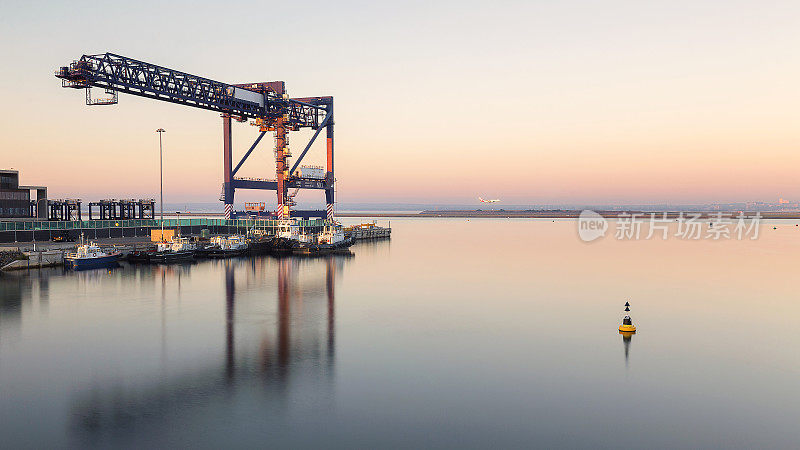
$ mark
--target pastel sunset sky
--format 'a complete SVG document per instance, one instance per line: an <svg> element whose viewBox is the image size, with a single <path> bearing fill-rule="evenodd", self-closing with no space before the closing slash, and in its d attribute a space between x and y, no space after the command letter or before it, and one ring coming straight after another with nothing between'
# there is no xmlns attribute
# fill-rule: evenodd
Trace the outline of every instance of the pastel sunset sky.
<svg viewBox="0 0 800 450"><path fill-rule="evenodd" d="M336 167L340 202L473 203L479 195L518 204L594 203L697 203L800 198L800 112L800 3L793 1L608 1L218 2L128 2L3 2L0 18L0 100L0 167L21 169L23 184L48 184L51 197L149 197L158 195L158 127L165 128L165 201L216 201L222 180L221 121L217 113L122 94L116 106L87 107L82 91L63 89L52 72L84 54L112 52L229 83L284 80L291 96L334 95L336 110ZM267 139L240 172L241 176L273 177L272 140ZM257 135L255 127L239 123L233 131L236 162ZM237 201L264 198L274 203L274 192L237 192ZM292 133L291 146L299 152L311 132ZM308 162L324 162L322 141Z"/></svg>

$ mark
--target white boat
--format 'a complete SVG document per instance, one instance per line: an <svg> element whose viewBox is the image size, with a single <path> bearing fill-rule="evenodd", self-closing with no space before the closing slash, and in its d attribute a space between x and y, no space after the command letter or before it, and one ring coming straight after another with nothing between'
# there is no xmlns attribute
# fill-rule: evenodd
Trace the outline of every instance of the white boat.
<svg viewBox="0 0 800 450"><path fill-rule="evenodd" d="M197 249L197 245L195 241L191 238L187 237L180 237L180 236L172 240L171 251L176 252L193 252Z"/></svg>
<svg viewBox="0 0 800 450"><path fill-rule="evenodd" d="M121 255L120 251L113 250L108 252L103 249L94 242L80 245L75 253L68 253L65 258L68 266L76 270L114 266Z"/></svg>
<svg viewBox="0 0 800 450"><path fill-rule="evenodd" d="M293 253L308 254L323 254L340 251L346 251L354 243L354 239L346 237L343 229L339 223L334 222L325 224L320 233L312 235L309 241L300 243L293 248Z"/></svg>
<svg viewBox="0 0 800 450"><path fill-rule="evenodd" d="M293 221L280 221L278 228L278 238L273 247L273 251L280 252L290 251L295 253L312 254L325 253L340 249L345 249L353 244L354 240L346 237L342 226L336 222L332 222L326 223L320 233L309 233L304 231L299 222Z"/></svg>
<svg viewBox="0 0 800 450"><path fill-rule="evenodd" d="M292 220L281 220L278 225L278 231L277 236L280 238L292 240L298 240L301 233L299 224Z"/></svg>
<svg viewBox="0 0 800 450"><path fill-rule="evenodd" d="M277 236L272 245L272 251L278 253L291 252L293 248L297 246L300 241L301 231L301 227L294 220L291 219L287 220L281 220L278 224Z"/></svg>
<svg viewBox="0 0 800 450"><path fill-rule="evenodd" d="M197 249L197 245L191 238L178 236L170 242L159 242L157 246L157 252L150 257L151 262L171 262L191 260L194 256L194 254Z"/></svg>
<svg viewBox="0 0 800 450"><path fill-rule="evenodd" d="M321 245L336 245L346 240L345 235L343 229L340 225L334 224L324 225L323 232L319 234L318 237L317 243Z"/></svg>
<svg viewBox="0 0 800 450"><path fill-rule="evenodd" d="M242 235L232 235L228 236L218 236L211 238L210 245L201 251L203 256L214 257L222 257L239 255L243 253L247 250L249 245L246 237Z"/></svg>

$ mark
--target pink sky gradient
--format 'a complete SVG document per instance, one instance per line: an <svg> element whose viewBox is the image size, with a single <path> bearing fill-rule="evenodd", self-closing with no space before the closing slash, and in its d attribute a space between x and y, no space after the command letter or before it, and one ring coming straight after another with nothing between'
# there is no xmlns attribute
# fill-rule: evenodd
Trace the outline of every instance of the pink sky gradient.
<svg viewBox="0 0 800 450"><path fill-rule="evenodd" d="M474 202L478 194L512 203L695 203L800 198L797 103L800 4L779 1L766 8L762 2L570 2L412 3L394 6L349 2L302 7L283 5L270 9L279 20L266 25L261 15L237 14L237 20L217 22L218 3L193 2L188 15L181 15L182 5L143 2L140 13L119 5L109 7L102 17L90 2L64 6L45 3L7 6L0 32L0 97L3 103L0 125L0 167L21 169L23 183L49 185L51 197L85 198L158 196L158 153L156 128L165 127L165 201L216 201L221 183L221 121L216 113L123 95L113 107L85 107L82 92L62 89L52 71L85 53L114 52L230 83L284 79L291 96L334 95L336 107L336 165L340 202ZM239 174L267 177L274 173L269 138ZM257 135L254 127L238 124L234 130L235 160ZM274 202L274 192L237 194L237 200L263 197ZM296 132L290 142L298 154L304 139ZM229 8L232 15L253 9L242 3ZM307 162L323 163L321 145ZM297 34L305 26L319 32ZM293 35L291 43L273 43Z"/></svg>

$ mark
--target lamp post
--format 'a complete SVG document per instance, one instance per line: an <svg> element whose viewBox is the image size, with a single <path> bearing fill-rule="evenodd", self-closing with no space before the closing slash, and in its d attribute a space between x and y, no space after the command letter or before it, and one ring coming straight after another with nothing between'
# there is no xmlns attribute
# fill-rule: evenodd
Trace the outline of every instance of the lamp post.
<svg viewBox="0 0 800 450"><path fill-rule="evenodd" d="M164 237L163 232L164 228L163 219L164 221L163 212L163 154L162 135L165 131L162 127L156 130L159 136L160 162L160 205L161 213L160 211L161 233L161 240L164 241Z"/></svg>

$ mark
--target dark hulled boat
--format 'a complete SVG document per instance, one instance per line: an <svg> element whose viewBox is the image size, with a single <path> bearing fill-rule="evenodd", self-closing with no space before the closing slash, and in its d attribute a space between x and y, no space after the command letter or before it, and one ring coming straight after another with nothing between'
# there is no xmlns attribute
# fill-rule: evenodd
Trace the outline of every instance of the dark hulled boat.
<svg viewBox="0 0 800 450"><path fill-rule="evenodd" d="M156 252L156 247L152 247L147 249L131 251L127 256L127 260L132 263L149 263L152 257Z"/></svg>
<svg viewBox="0 0 800 450"><path fill-rule="evenodd" d="M76 253L71 253L66 255L65 259L67 267L77 270L81 270L99 268L112 267L116 265L121 253L117 251L107 252L100 248L97 244L92 242L79 246Z"/></svg>
<svg viewBox="0 0 800 450"><path fill-rule="evenodd" d="M179 237L171 243L165 242L159 243L157 250L154 254L150 256L150 262L161 263L168 263L190 261L194 259L194 255L197 249L197 245L189 238Z"/></svg>

